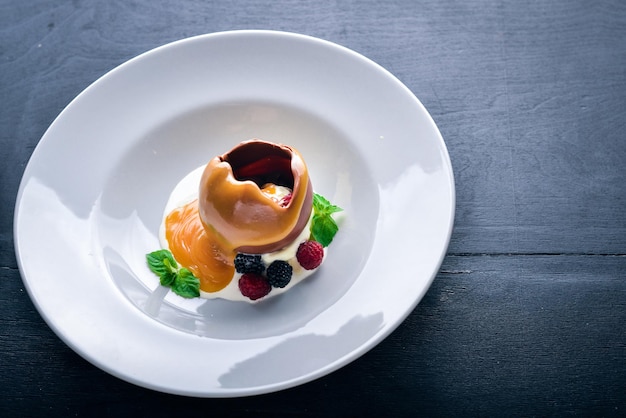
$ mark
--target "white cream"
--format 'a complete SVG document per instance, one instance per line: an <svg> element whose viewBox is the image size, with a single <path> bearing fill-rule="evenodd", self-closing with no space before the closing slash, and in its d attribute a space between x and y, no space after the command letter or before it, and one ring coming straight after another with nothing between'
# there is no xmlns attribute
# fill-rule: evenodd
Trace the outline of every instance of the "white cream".
<svg viewBox="0 0 626 418"><path fill-rule="evenodd" d="M261 192L273 200L278 203L284 198L291 194L292 190L286 187L273 185L269 187L265 186L261 187Z"/></svg>
<svg viewBox="0 0 626 418"><path fill-rule="evenodd" d="M310 229L312 214L307 224L298 237L289 245L278 251L261 255L266 267L276 260L285 260L293 267L293 273L290 282L283 288L273 287L268 295L260 299L253 301L241 294L238 285L241 274L236 272L228 285L220 291L214 292L208 292L200 291L200 297L208 299L220 298L229 300L255 303L285 292L312 274L318 269L306 270L299 264L296 258L296 253L300 244L310 239ZM159 232L159 238L162 248L169 249L169 244L165 236L165 219L171 211L192 201L198 197L198 187L205 165L194 170L183 178L174 188L166 204ZM271 197L278 201L290 193L288 188L277 186ZM324 260L326 256L326 248L324 248Z"/></svg>

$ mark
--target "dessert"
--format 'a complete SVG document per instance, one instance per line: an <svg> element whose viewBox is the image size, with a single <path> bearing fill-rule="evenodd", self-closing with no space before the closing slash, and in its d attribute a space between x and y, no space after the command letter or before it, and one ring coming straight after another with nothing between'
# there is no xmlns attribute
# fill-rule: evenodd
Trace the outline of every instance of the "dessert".
<svg viewBox="0 0 626 418"><path fill-rule="evenodd" d="M161 230L161 249L147 255L148 266L161 278L161 284L171 287L174 292L185 297L223 298L234 300L255 301L284 292L317 270L324 261L327 248L338 229L332 214L342 210L314 192L306 164L297 150L291 147L260 140L249 140L241 143L228 152L209 161L207 165L193 172L176 187L167 205ZM179 201L182 187L196 184L196 191L184 201Z"/></svg>

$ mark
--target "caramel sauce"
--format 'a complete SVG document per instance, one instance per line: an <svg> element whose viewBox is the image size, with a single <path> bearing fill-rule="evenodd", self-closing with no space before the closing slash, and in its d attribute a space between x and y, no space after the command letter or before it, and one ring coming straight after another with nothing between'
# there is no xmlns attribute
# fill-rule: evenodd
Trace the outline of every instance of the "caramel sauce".
<svg viewBox="0 0 626 418"><path fill-rule="evenodd" d="M175 259L182 265L188 268L200 281L200 290L207 292L216 292L227 286L231 281L235 271L233 259L234 260L236 253L232 247L227 245L216 235L206 231L200 219L198 212L198 200L194 200L186 205L174 210L167 215L165 222L165 234L171 251Z"/></svg>

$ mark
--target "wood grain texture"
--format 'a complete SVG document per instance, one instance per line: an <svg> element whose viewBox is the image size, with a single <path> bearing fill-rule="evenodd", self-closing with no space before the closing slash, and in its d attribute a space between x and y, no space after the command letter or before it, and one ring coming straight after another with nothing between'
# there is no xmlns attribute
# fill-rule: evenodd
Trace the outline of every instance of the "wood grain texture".
<svg viewBox="0 0 626 418"><path fill-rule="evenodd" d="M626 3L620 0L527 2L504 0L436 1L268 1L208 2L199 0L163 1L30 0L23 2L0 0L0 148L4 152L0 168L0 388L0 416L195 415L242 416L479 416L624 416L626 409L626 175ZM132 57L164 43L207 32L254 28L300 32L336 42L363 54L390 70L418 96L436 121L447 144L455 172L457 192L457 217L448 256L425 299L388 339L356 361L325 378L279 393L243 399L194 399L153 392L116 379L80 358L49 329L30 301L19 274L13 248L13 209L20 179L29 158L50 123L74 97L103 74Z"/></svg>

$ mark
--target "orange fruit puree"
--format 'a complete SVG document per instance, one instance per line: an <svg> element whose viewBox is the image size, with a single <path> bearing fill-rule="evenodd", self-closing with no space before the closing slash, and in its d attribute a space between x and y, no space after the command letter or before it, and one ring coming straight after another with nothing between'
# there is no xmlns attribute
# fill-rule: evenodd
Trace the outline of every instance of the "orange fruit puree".
<svg viewBox="0 0 626 418"><path fill-rule="evenodd" d="M186 205L175 209L167 215L165 223L166 238L174 258L182 265L188 268L200 281L200 290L207 292L215 292L221 290L229 284L234 274L234 266L235 250L229 246L215 234L207 233L200 219L198 212L198 200L194 200Z"/></svg>

